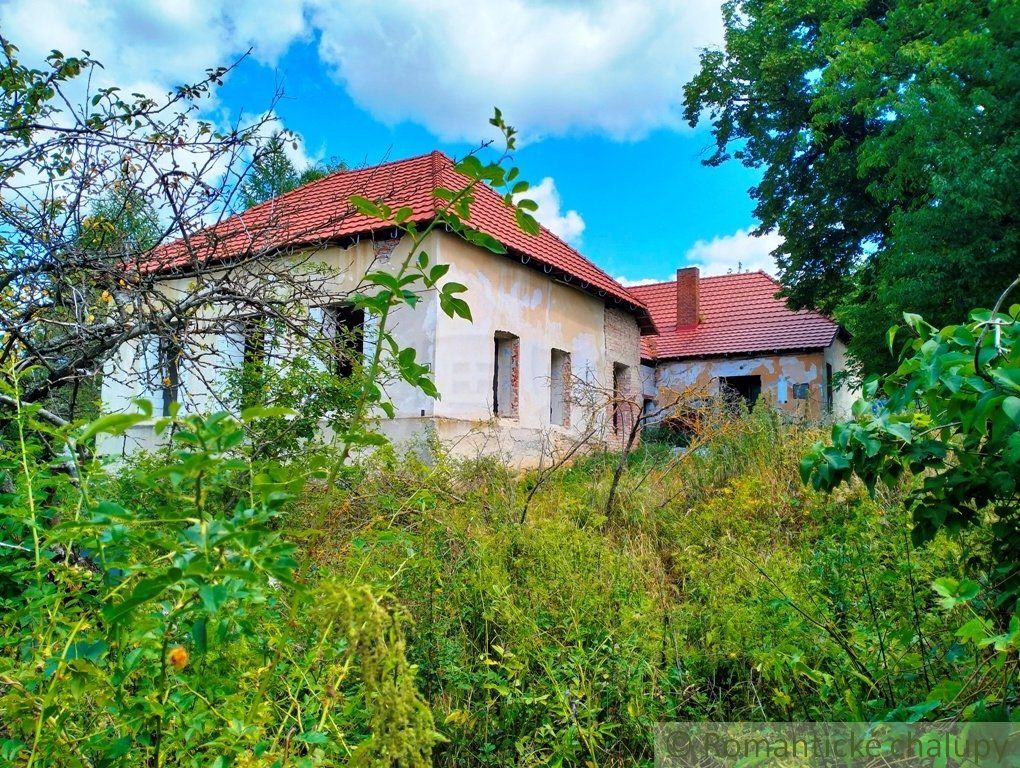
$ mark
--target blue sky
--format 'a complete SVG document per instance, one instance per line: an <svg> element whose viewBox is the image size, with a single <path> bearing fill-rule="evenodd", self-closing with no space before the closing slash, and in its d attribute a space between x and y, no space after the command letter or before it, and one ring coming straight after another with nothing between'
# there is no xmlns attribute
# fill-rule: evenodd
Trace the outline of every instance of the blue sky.
<svg viewBox="0 0 1020 768"><path fill-rule="evenodd" d="M335 157L355 166L439 150L461 156L490 135L487 119L494 104L521 130L522 144L514 158L534 186L540 219L612 275L629 280L668 279L676 267L697 262L707 273L772 266L767 253L778 244L775 236L752 238L747 231L755 225L748 191L756 174L733 163L713 169L700 164L712 138L705 128L691 129L680 119L682 87L696 68L698 50L721 39L718 0L480 0L467 5L458 0L233 0L8 0L0 5L0 24L27 56L57 47L66 52L87 48L105 64L104 78L130 89L154 93L252 49L209 106L209 113L224 122L267 111L278 88L284 93L273 109L280 122L301 137L296 162Z"/></svg>

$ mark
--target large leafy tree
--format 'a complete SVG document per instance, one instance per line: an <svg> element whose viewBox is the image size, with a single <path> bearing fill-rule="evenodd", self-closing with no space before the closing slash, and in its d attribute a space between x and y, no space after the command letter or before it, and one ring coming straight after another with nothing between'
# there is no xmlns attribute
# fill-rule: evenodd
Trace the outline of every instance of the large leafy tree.
<svg viewBox="0 0 1020 768"><path fill-rule="evenodd" d="M687 120L711 122L716 147L706 162L714 166L733 158L764 173L752 192L762 232L777 229L784 239L775 256L791 304L834 312L853 334L852 351L865 371L892 367L883 334L905 311L918 312L939 326L965 315L972 306L990 307L1020 260L1020 183L1020 135L1014 128L1020 121L1020 2L1013 0L795 0L729 0L724 5L725 48L703 52L700 71L685 89Z"/></svg>

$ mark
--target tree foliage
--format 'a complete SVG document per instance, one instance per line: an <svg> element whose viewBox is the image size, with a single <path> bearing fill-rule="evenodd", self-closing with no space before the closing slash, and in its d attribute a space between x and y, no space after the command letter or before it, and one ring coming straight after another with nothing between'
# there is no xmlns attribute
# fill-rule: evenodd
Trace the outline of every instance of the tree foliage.
<svg viewBox="0 0 1020 768"><path fill-rule="evenodd" d="M254 159L242 185L240 197L243 207L248 208L283 194L305 184L321 179L333 172L347 169L347 164L335 157L327 162L312 164L300 172L286 152L287 144L294 140L289 135L280 132L274 134L267 140L265 150Z"/></svg>
<svg viewBox="0 0 1020 768"><path fill-rule="evenodd" d="M54 50L40 69L23 63L13 42L2 38L0 119L0 369L8 390L15 374L25 402L41 402L84 381L93 382L119 347L148 335L174 335L199 312L216 306L284 319L288 301L281 298L281 285L302 293L293 276L263 267L259 273L245 273L245 264L213 273L197 258L191 259L191 289L174 297L161 289L161 270L142 268L154 248L176 239L194 257L197 231L232 212L232 195L247 156L258 155L263 121L238 129L221 130L199 116L203 100L222 82L226 68L212 69L196 84L182 86L158 99L92 86L91 75L100 64L88 56L71 57Z"/></svg>
<svg viewBox="0 0 1020 768"><path fill-rule="evenodd" d="M903 311L921 314L937 326L948 324L977 306L990 306L1020 254L1020 186L1016 182L1020 164L1020 8L1016 0L939 0L922 4L907 0L792 0L730 0L724 4L725 48L703 52L700 71L685 88L686 118L693 124L710 121L716 146L707 163L715 166L732 158L763 173L752 191L761 232L777 230L784 239L776 254L781 277L793 306L833 311L855 336L850 348L865 371L893 366L882 337Z"/></svg>
<svg viewBox="0 0 1020 768"><path fill-rule="evenodd" d="M918 543L931 541L941 529L957 532L966 526L989 524L994 535L991 583L1006 601L1013 602L1020 593L1020 513L1020 304L1004 309L999 301L993 311L975 311L968 323L937 329L915 315L904 315L909 329L916 335L903 346L899 368L887 377L868 380L864 397L854 405L855 420L833 426L831 446L818 444L802 465L802 474L818 488L830 490L857 474L873 492L879 481L891 486L909 472L920 476L906 499L914 518L913 536ZM895 342L896 328L888 336ZM1020 277L1011 287L1020 287Z"/></svg>

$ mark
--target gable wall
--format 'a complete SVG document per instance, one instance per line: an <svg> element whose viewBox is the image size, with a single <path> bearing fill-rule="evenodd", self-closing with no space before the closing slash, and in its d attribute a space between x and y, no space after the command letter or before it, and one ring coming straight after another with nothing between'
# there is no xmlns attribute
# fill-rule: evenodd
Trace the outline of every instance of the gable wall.
<svg viewBox="0 0 1020 768"><path fill-rule="evenodd" d="M655 368L655 381L659 407L667 407L686 391L718 394L720 377L735 376L757 376L761 378L762 396L768 403L796 418L819 419L824 415L823 403L825 395L825 351L819 350L798 354L771 355L740 358L713 358L659 362ZM794 385L807 385L807 397L795 398Z"/></svg>
<svg viewBox="0 0 1020 768"><path fill-rule="evenodd" d="M639 355L639 336L636 320L625 312L607 308L602 300L550 278L542 272L505 255L493 254L444 233L439 235L432 256L452 266L446 278L468 286L462 296L472 309L473 323L439 313L437 317L435 381L442 396L434 408L440 437L460 441L461 453L496 451L509 454L513 464L534 464L537 457L568 444L595 421L603 434L608 426L601 408L597 414L583 404L611 390L613 362L626 362L636 375ZM518 409L516 418L494 417L492 412L495 334L508 333L518 337ZM551 349L569 352L573 389L568 428L550 423ZM640 390L635 376L633 390Z"/></svg>

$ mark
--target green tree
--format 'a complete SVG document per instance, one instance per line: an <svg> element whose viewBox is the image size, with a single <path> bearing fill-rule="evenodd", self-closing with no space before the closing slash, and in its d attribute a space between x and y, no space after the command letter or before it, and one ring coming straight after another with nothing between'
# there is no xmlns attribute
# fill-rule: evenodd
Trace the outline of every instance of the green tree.
<svg viewBox="0 0 1020 768"><path fill-rule="evenodd" d="M1003 596L1003 601L1014 602L1020 593L1020 510L1017 505L1020 475L1020 304L1005 307L1008 292L1020 288L1020 275L996 303L994 309L973 311L968 323L937 329L916 315L903 316L914 336L902 348L898 370L884 377L873 377L865 384L865 396L854 405L854 420L833 425L831 445L817 444L801 465L802 476L817 488L831 490L857 475L873 492L879 481L890 485L909 472L923 477L910 491L906 502L914 517L913 537L919 543L930 541L943 528L954 532L974 524L990 524L995 540L988 579ZM892 349L899 329L894 328L887 334Z"/></svg>
<svg viewBox="0 0 1020 768"><path fill-rule="evenodd" d="M1016 0L936 0L922 4L906 0L730 0L724 4L725 49L704 51L700 71L685 88L686 116L691 124L710 121L716 149L705 163L716 166L732 158L763 172L752 192L762 232L776 229L785 239L775 256L791 304L834 312L855 336L850 349L865 372L894 367L882 338L903 311L922 314L938 327L965 315L972 306L990 306L1020 251L1019 204L1020 139L1014 127L1020 120L1020 5Z"/></svg>
<svg viewBox="0 0 1020 768"><path fill-rule="evenodd" d="M292 190L300 186L320 179L336 171L347 169L347 165L341 160L334 158L324 162L311 165L300 172L286 153L287 142L291 140L285 133L277 133L270 137L267 147L252 163L247 177L241 186L241 201L244 207L248 208Z"/></svg>
<svg viewBox="0 0 1020 768"><path fill-rule="evenodd" d="M152 201L142 190L126 185L114 185L92 206L91 213L81 221L77 244L80 249L101 256L108 253L119 253L134 254L147 252L159 243L163 235L164 229Z"/></svg>

